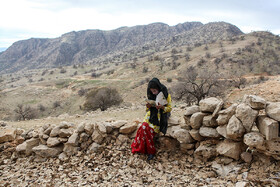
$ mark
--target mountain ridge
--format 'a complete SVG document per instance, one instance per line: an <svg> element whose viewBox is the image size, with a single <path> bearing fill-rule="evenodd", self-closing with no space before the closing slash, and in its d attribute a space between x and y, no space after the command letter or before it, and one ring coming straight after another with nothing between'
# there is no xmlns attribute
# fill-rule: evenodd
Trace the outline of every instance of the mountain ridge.
<svg viewBox="0 0 280 187"><path fill-rule="evenodd" d="M0 73L15 72L24 68L28 69L57 67L62 66L76 64L82 64L90 62L95 63L102 61L102 59L107 59L108 56L113 57L117 54L124 55L126 51L137 51L134 53L139 53L145 45L150 51L154 51L162 46L182 45L193 44L205 36L208 43L213 37L222 38L243 34L238 27L231 24L223 22L218 22L203 24L200 22L187 22L171 26L164 23L157 22L146 25L138 25L131 27L121 27L113 30L105 31L96 29L92 30L73 31L68 33L66 33L57 38L47 39L49 38L32 38L15 42L12 46L0 54ZM195 37L200 38L194 40ZM193 42L189 42L191 38ZM174 37L177 38L174 42Z"/></svg>

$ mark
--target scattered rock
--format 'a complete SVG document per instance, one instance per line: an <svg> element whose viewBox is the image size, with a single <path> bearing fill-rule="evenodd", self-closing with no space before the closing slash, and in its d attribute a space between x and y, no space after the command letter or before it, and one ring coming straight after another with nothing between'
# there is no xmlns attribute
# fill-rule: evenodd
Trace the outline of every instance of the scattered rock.
<svg viewBox="0 0 280 187"><path fill-rule="evenodd" d="M242 160L247 163L251 163L252 159L252 154L248 152L244 152L240 155Z"/></svg>

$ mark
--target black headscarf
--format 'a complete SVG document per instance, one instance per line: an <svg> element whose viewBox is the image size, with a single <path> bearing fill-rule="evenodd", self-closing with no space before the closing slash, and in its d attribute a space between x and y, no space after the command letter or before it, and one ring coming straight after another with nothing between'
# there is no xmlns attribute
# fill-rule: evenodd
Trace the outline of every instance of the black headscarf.
<svg viewBox="0 0 280 187"><path fill-rule="evenodd" d="M167 113L163 113L163 111L164 110L160 109L160 121L158 121L158 115L157 117L158 111L159 110L154 107L151 107L150 110L150 117L149 121L154 125L160 126L160 131L164 134L166 134L168 124ZM151 88L158 89L159 92L163 92L164 97L167 99L168 95L168 93L167 89L164 85L160 83L159 79L155 78L153 78L150 82L149 80L147 91L147 96L149 100L156 100L156 95L153 94L150 90Z"/></svg>

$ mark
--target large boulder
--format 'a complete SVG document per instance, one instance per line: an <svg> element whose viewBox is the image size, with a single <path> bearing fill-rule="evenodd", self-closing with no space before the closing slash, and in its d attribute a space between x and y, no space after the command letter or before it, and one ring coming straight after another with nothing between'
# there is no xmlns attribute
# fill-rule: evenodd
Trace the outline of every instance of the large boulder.
<svg viewBox="0 0 280 187"><path fill-rule="evenodd" d="M186 143L188 144L193 142L193 140L189 133L189 131L184 129L180 129L176 130L173 134L173 137L177 139L182 145L182 143Z"/></svg>
<svg viewBox="0 0 280 187"><path fill-rule="evenodd" d="M280 121L280 102L272 102L268 103L268 104L265 110L268 116L273 119L277 121Z"/></svg>
<svg viewBox="0 0 280 187"><path fill-rule="evenodd" d="M232 158L236 160L238 160L242 151L242 142L237 142L229 140L225 139L227 140L225 140L221 142L217 145L217 152L221 155L222 155Z"/></svg>
<svg viewBox="0 0 280 187"><path fill-rule="evenodd" d="M204 116L208 115L206 113L198 112L196 113L195 113L192 115L190 120L190 124L193 129L199 129L202 125L203 120Z"/></svg>
<svg viewBox="0 0 280 187"><path fill-rule="evenodd" d="M53 127L49 135L52 137L55 137L59 135L60 131L60 130L59 126L55 126L54 129Z"/></svg>
<svg viewBox="0 0 280 187"><path fill-rule="evenodd" d="M70 144L66 143L64 145L63 151L66 155L71 156L77 154L80 149L80 147L74 146Z"/></svg>
<svg viewBox="0 0 280 187"><path fill-rule="evenodd" d="M219 115L217 119L216 120L218 124L219 125L223 125L227 124L229 120L235 113L236 107L239 105L235 104L232 104L230 107L224 110L221 110L219 113Z"/></svg>
<svg viewBox="0 0 280 187"><path fill-rule="evenodd" d="M243 103L245 103L249 105L252 109L261 110L261 109L265 109L266 105L266 103L265 99L262 98L258 96L252 95L244 95L243 99Z"/></svg>
<svg viewBox="0 0 280 187"><path fill-rule="evenodd" d="M69 138L67 142L69 145L78 146L79 138L79 134L77 133L73 133ZM81 134L86 134L88 136L90 136L85 133L83 133Z"/></svg>
<svg viewBox="0 0 280 187"><path fill-rule="evenodd" d="M195 105L193 105L191 106L186 108L184 115L185 116L190 116L194 114L195 113L199 112L200 111L199 106Z"/></svg>
<svg viewBox="0 0 280 187"><path fill-rule="evenodd" d="M8 127L4 127L6 128L0 128L0 143L8 142L9 141L13 141L16 137L16 129L14 128Z"/></svg>
<svg viewBox="0 0 280 187"><path fill-rule="evenodd" d="M61 143L57 137L49 137L46 143L48 147L52 147L56 146Z"/></svg>
<svg viewBox="0 0 280 187"><path fill-rule="evenodd" d="M166 136L170 136L173 137L174 136L174 132L178 130L183 129L179 126L172 126L167 128Z"/></svg>
<svg viewBox="0 0 280 187"><path fill-rule="evenodd" d="M215 128L207 127L202 127L199 129L199 133L202 137L213 138L219 138L220 136L220 135Z"/></svg>
<svg viewBox="0 0 280 187"><path fill-rule="evenodd" d="M198 129L191 129L189 132L189 133L194 140L198 141L202 141L204 139L200 134Z"/></svg>
<svg viewBox="0 0 280 187"><path fill-rule="evenodd" d="M74 130L73 128L70 128L66 129L60 129L59 135L60 136L58 137L65 138L69 137L73 134Z"/></svg>
<svg viewBox="0 0 280 187"><path fill-rule="evenodd" d="M95 130L92 135L92 140L98 144L101 144L103 142L104 138L101 133L97 130Z"/></svg>
<svg viewBox="0 0 280 187"><path fill-rule="evenodd" d="M32 148L39 145L40 140L38 139L40 138L30 138L32 139L27 140L21 144L16 147L16 151L19 152L26 152L24 153L28 156L32 154Z"/></svg>
<svg viewBox="0 0 280 187"><path fill-rule="evenodd" d="M216 129L219 134L225 138L229 139L227 138L229 138L227 135L227 130L226 132L227 125L222 125L224 126L218 126Z"/></svg>
<svg viewBox="0 0 280 187"><path fill-rule="evenodd" d="M235 115L242 123L246 131L246 132L250 132L255 121L257 117L258 113L258 111L254 110L248 105L244 103L238 105L236 109L236 113Z"/></svg>
<svg viewBox="0 0 280 187"><path fill-rule="evenodd" d="M203 144L201 145L196 149L194 153L195 157L197 157L204 160L205 161L206 161L216 156L217 156L216 146L215 145L207 144Z"/></svg>
<svg viewBox="0 0 280 187"><path fill-rule="evenodd" d="M89 135L91 135L93 133L95 126L95 124L93 123L86 123L84 127L84 131Z"/></svg>
<svg viewBox="0 0 280 187"><path fill-rule="evenodd" d="M170 116L170 118L168 120L168 126L175 126L180 124L180 119L178 117L174 116Z"/></svg>
<svg viewBox="0 0 280 187"><path fill-rule="evenodd" d="M74 124L64 121L63 121L57 126L61 129L67 129L71 127L74 127Z"/></svg>
<svg viewBox="0 0 280 187"><path fill-rule="evenodd" d="M33 147L32 150L36 155L40 155L39 156L48 158L49 157L53 157L57 156L62 152L63 148L63 146L53 147L51 147L51 148L45 145L38 145L40 146Z"/></svg>
<svg viewBox="0 0 280 187"><path fill-rule="evenodd" d="M106 134L107 132L107 130L105 124L101 123L98 123L97 126L98 129L101 134Z"/></svg>
<svg viewBox="0 0 280 187"><path fill-rule="evenodd" d="M199 107L201 112L209 112L213 113L221 101L221 100L218 99L214 97L212 97L204 99L199 102Z"/></svg>
<svg viewBox="0 0 280 187"><path fill-rule="evenodd" d="M126 120L120 120L113 122L111 125L114 129L118 129L122 127L123 126L128 123Z"/></svg>
<svg viewBox="0 0 280 187"><path fill-rule="evenodd" d="M241 140L243 135L244 135L245 131L245 129L242 124L240 120L234 115L230 118L230 119L226 128L227 134L228 137L233 140L237 140L237 141Z"/></svg>
<svg viewBox="0 0 280 187"><path fill-rule="evenodd" d="M119 132L123 134L131 134L132 133L137 129L138 125L137 123L131 123L133 124L122 126L119 130Z"/></svg>
<svg viewBox="0 0 280 187"><path fill-rule="evenodd" d="M211 115L208 115L203 117L203 123L202 121L203 126L210 127L214 127L218 126L218 125L215 118Z"/></svg>
<svg viewBox="0 0 280 187"><path fill-rule="evenodd" d="M244 135L244 137L243 142L248 146L252 148L262 148L264 144L264 139L263 137L260 133L256 132L251 132Z"/></svg>
<svg viewBox="0 0 280 187"><path fill-rule="evenodd" d="M266 140L270 140L274 139L279 138L279 123L276 121L272 119L265 116L259 116L257 120L257 125L260 132L262 134L266 137Z"/></svg>
<svg viewBox="0 0 280 187"><path fill-rule="evenodd" d="M86 123L82 122L77 126L76 131L76 132L81 133L83 133L85 129L85 124Z"/></svg>
<svg viewBox="0 0 280 187"><path fill-rule="evenodd" d="M223 107L224 103L223 101L220 101L216 107L213 113L212 112L212 117L215 118L217 118L219 113Z"/></svg>

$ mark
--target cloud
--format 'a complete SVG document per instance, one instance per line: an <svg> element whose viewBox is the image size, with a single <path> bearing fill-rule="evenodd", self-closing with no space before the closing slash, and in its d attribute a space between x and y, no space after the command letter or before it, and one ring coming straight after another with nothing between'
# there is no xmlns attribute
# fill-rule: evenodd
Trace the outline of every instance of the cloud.
<svg viewBox="0 0 280 187"><path fill-rule="evenodd" d="M252 30L269 30L275 33L279 34L279 24L278 15L280 4L275 1L270 1L266 2L258 0L238 1L226 1L216 0L210 1L202 0L198 1L180 0L169 1L163 0L162 1L156 0L152 1L144 0L140 1L130 0L120 0L118 1L108 0L101 1L93 0L10 0L1 2L0 11L1 22L0 23L0 47L7 47L17 40L33 37L58 37L67 32L91 29L111 30L123 26L130 26L153 23L154 22L162 22L171 25L189 21L198 21L205 23L216 21L224 21L237 25L243 32L249 32ZM6 30L10 32L2 32Z"/></svg>

